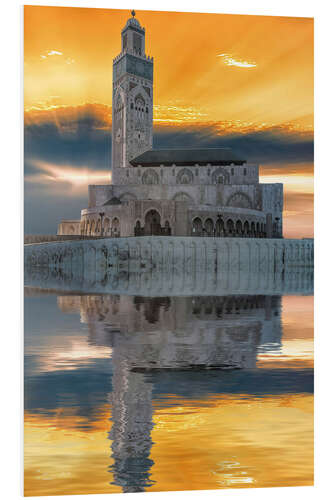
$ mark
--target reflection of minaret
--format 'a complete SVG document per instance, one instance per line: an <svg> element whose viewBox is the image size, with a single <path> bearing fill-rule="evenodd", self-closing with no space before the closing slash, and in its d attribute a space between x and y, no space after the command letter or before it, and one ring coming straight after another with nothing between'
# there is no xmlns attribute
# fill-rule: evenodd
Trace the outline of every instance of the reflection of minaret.
<svg viewBox="0 0 333 500"><path fill-rule="evenodd" d="M185 370L239 368L247 369L256 367L257 352L262 343L266 345L279 344L281 340L281 298L258 295L174 297L158 297L152 298L136 296L88 295L80 297L81 305L79 309L82 321L88 323L90 343L112 347L113 387L111 396L113 425L110 434L113 463L109 470L113 475L113 483L122 487L124 492L143 492L152 485L151 474L152 461L149 455L153 444L151 436L153 410L152 397L154 376L146 376L145 371L152 373L156 370ZM65 298L59 298L58 305L65 311L72 310L77 303L70 297L67 305ZM178 391L173 385L169 392ZM200 375L204 381L205 374L203 370Z"/></svg>
<svg viewBox="0 0 333 500"><path fill-rule="evenodd" d="M113 424L110 434L112 455L114 462L110 469L113 474L113 483L122 487L124 493L129 492L141 492L153 484L150 478L150 471L153 461L149 458L152 445L151 432L153 426L152 421L152 384L146 381L144 375L130 371L126 357L126 352L116 348L113 357L113 377L112 382L113 388L111 396L112 404L112 418Z"/></svg>

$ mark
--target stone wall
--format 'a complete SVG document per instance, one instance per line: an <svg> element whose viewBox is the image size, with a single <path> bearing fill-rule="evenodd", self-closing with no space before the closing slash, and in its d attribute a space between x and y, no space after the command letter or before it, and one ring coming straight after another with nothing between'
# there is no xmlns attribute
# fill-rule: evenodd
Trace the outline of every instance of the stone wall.
<svg viewBox="0 0 333 500"><path fill-rule="evenodd" d="M63 220L58 224L57 235L80 235L80 220Z"/></svg>
<svg viewBox="0 0 333 500"><path fill-rule="evenodd" d="M24 245L33 244L38 244L47 242L68 241L90 239L88 240L95 239L99 239L101 236L67 235L33 235L24 235Z"/></svg>
<svg viewBox="0 0 333 500"><path fill-rule="evenodd" d="M165 270L187 270L191 273L223 272L227 270L243 273L251 273L272 272L294 268L313 268L313 240L307 239L300 240L284 239L266 239L173 237L142 236L144 237L112 238L64 242L54 242L25 246L25 264L29 266L50 268L73 272L90 270L94 272L102 273L110 269L116 271L135 272L152 269Z"/></svg>

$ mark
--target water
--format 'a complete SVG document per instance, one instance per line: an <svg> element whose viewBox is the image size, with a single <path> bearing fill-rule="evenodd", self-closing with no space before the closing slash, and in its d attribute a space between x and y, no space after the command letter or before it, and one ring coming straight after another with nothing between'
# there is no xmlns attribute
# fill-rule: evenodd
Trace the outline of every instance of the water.
<svg viewBox="0 0 333 500"><path fill-rule="evenodd" d="M28 496L46 495L289 486L313 484L313 309L312 280L309 274L270 279L269 295L263 287L239 290L207 286L208 294L193 287L193 282L184 280L181 288L169 286L169 294L148 293L157 282L165 283L171 276L107 277L95 282L43 271L26 272L25 305L25 492Z"/></svg>

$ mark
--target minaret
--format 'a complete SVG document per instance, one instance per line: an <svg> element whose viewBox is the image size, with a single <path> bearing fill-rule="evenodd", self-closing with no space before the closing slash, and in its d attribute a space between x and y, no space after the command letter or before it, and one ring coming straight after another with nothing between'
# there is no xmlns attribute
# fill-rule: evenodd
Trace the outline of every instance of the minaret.
<svg viewBox="0 0 333 500"><path fill-rule="evenodd" d="M112 116L112 183L116 184L124 178L124 171L119 169L130 167L129 161L143 152L152 148L153 97L153 59L145 54L145 30L134 16L136 12L132 11L132 16L127 22L121 33L121 52L113 61L113 93Z"/></svg>

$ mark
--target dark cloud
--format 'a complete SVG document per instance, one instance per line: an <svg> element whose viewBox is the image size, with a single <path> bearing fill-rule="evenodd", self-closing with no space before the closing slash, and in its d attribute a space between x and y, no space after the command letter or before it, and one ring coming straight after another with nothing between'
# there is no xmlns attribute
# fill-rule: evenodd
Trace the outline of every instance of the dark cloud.
<svg viewBox="0 0 333 500"><path fill-rule="evenodd" d="M47 183L40 184L41 164L45 163L79 169L83 167L93 170L109 171L111 167L111 107L94 103L76 107L63 107L51 110L26 112L24 133L25 173L30 182L25 191L25 232L36 233L54 232L57 224L61 218L79 218L81 209L87 205L87 193L84 197L82 192L74 192L64 183L55 188ZM207 147L230 147L240 156L249 161L271 166L277 163L279 171L283 170L297 172L297 165L313 162L313 134L299 132L282 127L271 128L238 132L231 129L222 130L221 124L188 124L184 125L154 125L154 148ZM30 185L35 175L37 184Z"/></svg>
<svg viewBox="0 0 333 500"><path fill-rule="evenodd" d="M234 150L237 155L245 159L249 162L269 164L276 163L285 163L288 169L288 163L305 163L313 161L313 135L288 131L282 127L270 128L264 130L243 132L242 133L232 132L220 132L215 125L208 126L204 125L200 126L195 126L179 127L175 128L169 127L159 127L156 131L154 138L154 147L158 148L179 147L210 147L214 148L223 147L229 147Z"/></svg>

